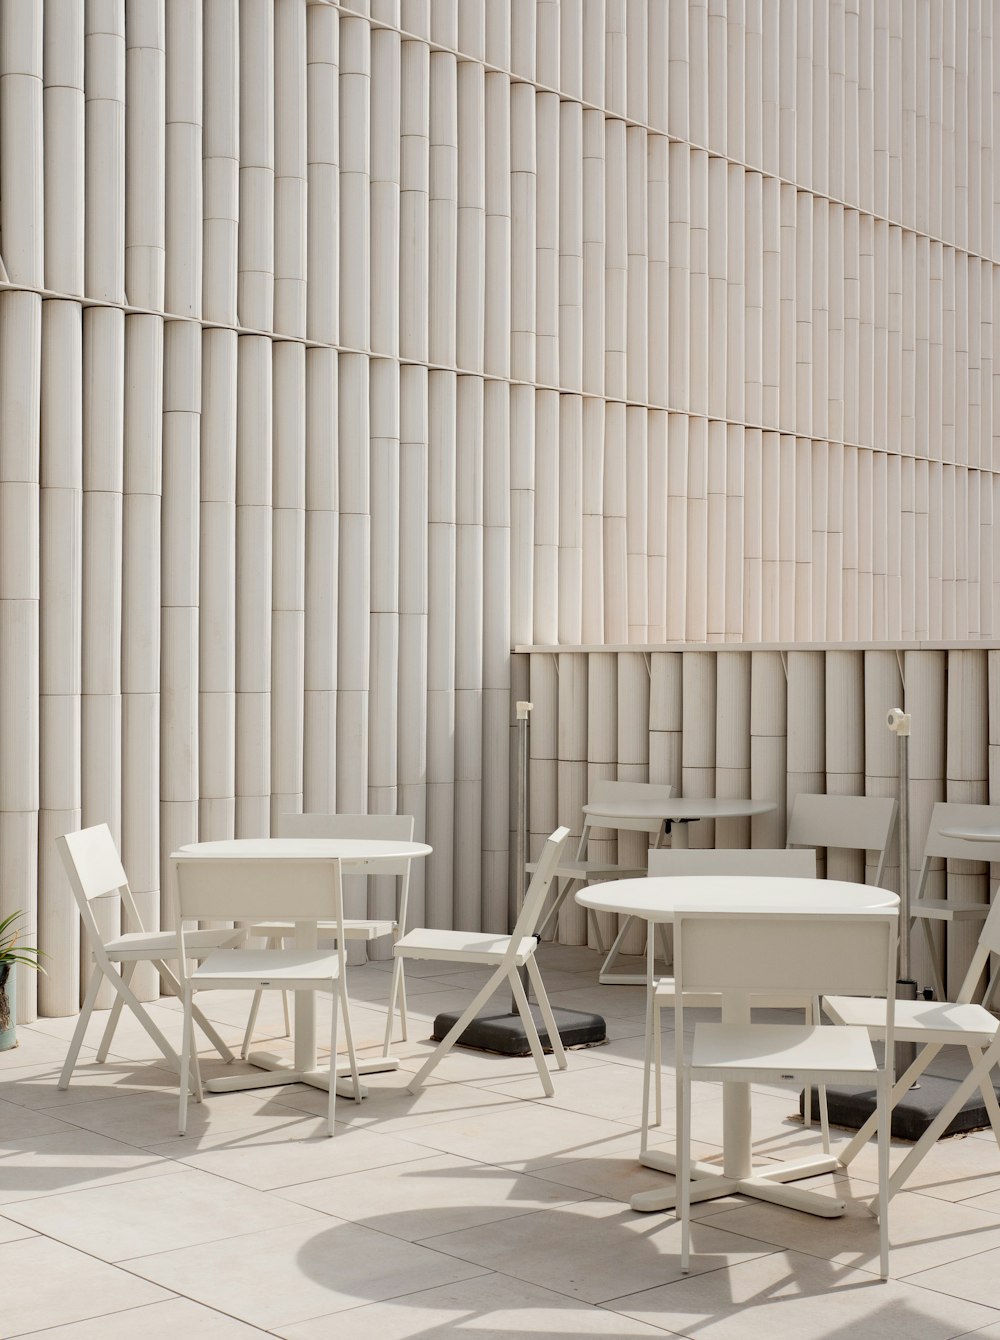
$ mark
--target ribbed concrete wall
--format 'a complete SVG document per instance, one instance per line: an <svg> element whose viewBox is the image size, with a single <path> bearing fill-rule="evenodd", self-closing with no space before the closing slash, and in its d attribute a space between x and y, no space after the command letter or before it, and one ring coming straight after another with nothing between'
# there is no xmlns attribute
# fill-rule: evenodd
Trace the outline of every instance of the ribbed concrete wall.
<svg viewBox="0 0 1000 1340"><path fill-rule="evenodd" d="M1000 806L1000 651L968 647L804 647L792 645L764 647L534 650L514 657L514 680L535 702L530 734L531 848L536 853L557 820L579 834L586 793L596 780L611 778L673 784L674 794L774 800L776 811L751 818L691 824L688 835L691 847L778 847L785 843L787 815L798 792L898 797L898 743L885 724L887 712L898 705L911 714L909 867L911 896L916 890L931 813L936 801ZM935 859L925 896L987 903L995 895L1000 863ZM958 991L978 936L979 922L954 922L935 931L939 964L951 991ZM831 878L872 881L878 853L828 852L822 873ZM596 829L595 858L633 864L641 857L635 834ZM560 914L559 937L570 944L587 943L585 920L569 908ZM914 972L921 985L933 984L922 935L913 935ZM887 887L899 889L898 834L892 844L884 878ZM641 927L632 933L631 952L641 951L644 939Z"/></svg>
<svg viewBox="0 0 1000 1340"><path fill-rule="evenodd" d="M49 1014L74 1010L79 992L76 931L51 838L81 822L110 822L145 911L157 920L165 854L185 839L265 832L275 812L298 807L410 811L435 850L412 890L414 918L473 927L502 923L506 903L509 649L515 643L981 638L998 636L993 308L1000 310L999 117L992 4L639 0L4 0L0 23L0 908L24 907L51 961L37 1004ZM640 771L647 761L632 722L616 759ZM22 973L22 1018L34 1015L36 981ZM749 766L742 757L714 768L715 786Z"/></svg>

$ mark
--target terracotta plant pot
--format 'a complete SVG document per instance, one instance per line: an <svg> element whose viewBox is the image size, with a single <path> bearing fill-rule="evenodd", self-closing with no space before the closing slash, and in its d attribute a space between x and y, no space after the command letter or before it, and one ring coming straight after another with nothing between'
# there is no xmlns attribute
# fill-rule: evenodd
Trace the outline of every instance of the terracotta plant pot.
<svg viewBox="0 0 1000 1340"><path fill-rule="evenodd" d="M0 1052L11 1049L17 1045L16 1034L16 965L12 964L0 965Z"/></svg>

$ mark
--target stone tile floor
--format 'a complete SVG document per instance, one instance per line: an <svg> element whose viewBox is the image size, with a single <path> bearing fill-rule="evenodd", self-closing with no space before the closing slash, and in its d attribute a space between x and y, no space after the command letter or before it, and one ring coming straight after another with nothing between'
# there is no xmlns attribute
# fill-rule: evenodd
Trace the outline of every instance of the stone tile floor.
<svg viewBox="0 0 1000 1340"><path fill-rule="evenodd" d="M825 1220L734 1197L697 1207L692 1274L680 1277L678 1231L671 1214L637 1215L627 1207L631 1192L662 1180L635 1162L641 1089L642 990L596 987L597 956L585 950L549 946L540 954L557 1002L604 1009L610 1026L607 1046L571 1054L569 1071L555 1074L555 1099L544 1100L531 1062L456 1050L417 1097L404 1088L425 1053L433 1013L465 1002L480 977L427 963L410 972L411 1042L397 1046L402 1070L370 1078L365 1102L338 1101L338 1136L323 1136L324 1094L300 1085L212 1096L192 1109L188 1137L176 1135L176 1085L135 1020L123 1019L106 1066L92 1061L107 1016L95 1016L81 1067L67 1093L54 1087L72 1019L41 1020L20 1030L20 1048L0 1055L0 1335L89 1340L279 1336L292 1340L403 1340L456 1334L474 1339L674 1336L710 1340L878 1340L1000 1339L1000 1155L990 1132L940 1144L891 1208L892 1280L877 1277L877 1231L866 1205L874 1190L874 1148L837 1181L850 1206L842 1220ZM763 1087L754 1094L755 1143L760 1160L798 1157L819 1138L794 1119L797 1094ZM350 971L356 1037L375 1052L382 1033L390 965L380 962ZM709 1159L721 1153L721 1092L702 1084L693 1101L698 1154ZM230 1042L238 1042L248 999L217 992L202 1003ZM179 1036L177 1003L165 999L149 1007L169 1036ZM673 1124L672 1072L668 1072L661 1142L670 1145ZM279 1034L276 996L261 1010L260 1036Z"/></svg>

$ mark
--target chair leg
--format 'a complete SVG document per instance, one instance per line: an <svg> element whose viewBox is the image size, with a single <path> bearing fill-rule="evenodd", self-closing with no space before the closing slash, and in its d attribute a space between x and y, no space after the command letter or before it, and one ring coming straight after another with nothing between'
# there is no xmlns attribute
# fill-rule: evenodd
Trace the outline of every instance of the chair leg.
<svg viewBox="0 0 1000 1340"><path fill-rule="evenodd" d="M538 939L543 940L548 939L548 932L553 925L557 924L559 910L571 892L575 892L575 886L582 885L584 881L572 878L564 878L553 903L537 931Z"/></svg>
<svg viewBox="0 0 1000 1340"><path fill-rule="evenodd" d="M663 956L663 961L665 965L670 964L671 958L671 952L667 937L667 927L665 923L661 922L656 924L656 933L659 940Z"/></svg>
<svg viewBox="0 0 1000 1340"><path fill-rule="evenodd" d="M348 998L345 978L341 976L338 982L338 986L343 1016L343 1026L356 1103L362 1103L362 1092L356 1054L355 1050ZM331 1074L331 1083L335 1083L336 1053L332 1052L330 1060Z"/></svg>
<svg viewBox="0 0 1000 1340"><path fill-rule="evenodd" d="M606 953L606 946L598 915L594 909L587 909L589 924L592 929L597 952L603 955Z"/></svg>
<svg viewBox="0 0 1000 1340"><path fill-rule="evenodd" d="M919 1051L913 1063L893 1085L889 1098L890 1114L892 1109L909 1090L941 1049L941 1044L929 1044ZM878 1124L878 1113L876 1109L837 1156L843 1166L848 1166L876 1132Z"/></svg>
<svg viewBox="0 0 1000 1340"><path fill-rule="evenodd" d="M76 1064L88 1024L104 974L99 967L95 965L90 978L79 1018L73 1034L57 1087L61 1090L68 1088L71 1076Z"/></svg>
<svg viewBox="0 0 1000 1340"><path fill-rule="evenodd" d="M678 1213L681 1223L681 1255L680 1266L682 1273L688 1274L690 1266L690 1134L691 1085L690 1077L680 1067L680 1098L675 1143L677 1175L677 1197Z"/></svg>
<svg viewBox="0 0 1000 1340"><path fill-rule="evenodd" d="M986 1072L980 1082L980 1089L990 1121L994 1136L1000 1147L1000 1111L990 1072ZM983 1048L968 1047L971 1065L975 1065L981 1061L983 1053Z"/></svg>
<svg viewBox="0 0 1000 1340"><path fill-rule="evenodd" d="M116 994L96 1056L97 1062L102 1064L106 1062L110 1047L120 1019L124 1003L123 998ZM121 966L122 980L129 985L137 967L137 961L128 961Z"/></svg>
<svg viewBox="0 0 1000 1340"><path fill-rule="evenodd" d="M332 1011L331 1042L330 1046L331 1064L328 1103L328 1136L332 1137L335 1132L336 1077L335 1070L335 1059L337 1054L338 1032L338 1014L339 992L338 984L335 980L331 985Z"/></svg>
<svg viewBox="0 0 1000 1340"><path fill-rule="evenodd" d="M193 1018L208 1039L227 1063L235 1060L234 1054L215 1028L196 1005L192 1003ZM174 994L180 994L182 990L181 983L165 961L156 961L155 965L163 981L170 987Z"/></svg>
<svg viewBox="0 0 1000 1340"><path fill-rule="evenodd" d="M642 1102L641 1114L640 1151L645 1153L648 1143L650 1082L653 1068L653 1018L655 1011L655 993L656 981L654 973L655 961L654 941L651 934L647 935L646 954L647 961L645 1011Z"/></svg>
<svg viewBox="0 0 1000 1340"><path fill-rule="evenodd" d="M653 1055L655 1092L654 1096L655 1114L654 1126L662 1125L662 1038L661 1011L654 999L653 1006Z"/></svg>
<svg viewBox="0 0 1000 1340"><path fill-rule="evenodd" d="M608 973L619 956L621 944L633 920L632 916L626 915L622 918L621 926L599 971L599 976L603 976Z"/></svg>
<svg viewBox="0 0 1000 1340"><path fill-rule="evenodd" d="M566 1069L568 1064L566 1054L540 971L534 956L530 956L526 962L527 971L542 1015L557 1064L560 1069Z"/></svg>
<svg viewBox="0 0 1000 1340"><path fill-rule="evenodd" d="M387 1015L383 1046L383 1056L387 1057L390 1051L393 1023L399 998L400 984L403 960L395 956L392 967L390 995L387 1010Z"/></svg>
<svg viewBox="0 0 1000 1340"><path fill-rule="evenodd" d="M826 1086L820 1083L817 1087L817 1101L819 1110L822 1144L824 1153L830 1154L829 1118ZM812 1087L806 1084L803 1097L803 1112L804 1124L807 1128L811 1127L812 1105ZM818 1027L822 1021L822 1010L820 997L813 997L810 1009L806 1014L810 1023Z"/></svg>
<svg viewBox="0 0 1000 1340"><path fill-rule="evenodd" d="M153 1021L128 984L117 972L105 970L105 975L116 991L124 998L124 1002L132 1011L141 1025L173 1067L178 1067L179 1059L166 1037Z"/></svg>
<svg viewBox="0 0 1000 1340"><path fill-rule="evenodd" d="M254 992L240 1053L241 1059L246 1060L249 1054L259 1009L263 994L263 990L259 988Z"/></svg>
<svg viewBox="0 0 1000 1340"><path fill-rule="evenodd" d="M180 1136L186 1135L188 1098L194 1030L193 1017L191 1012L192 996L190 988L186 988L182 997L184 1013L182 1032L182 1048L180 1062L178 1131Z"/></svg>
<svg viewBox="0 0 1000 1340"><path fill-rule="evenodd" d="M889 1182L889 1197L894 1196L905 1184L910 1175L941 1136L969 1096L978 1086L983 1075L989 1076L992 1067L1000 1057L1000 1033L963 1081L959 1084L931 1123L893 1172Z"/></svg>
<svg viewBox="0 0 1000 1340"><path fill-rule="evenodd" d="M554 1097L554 1090L529 1004L517 968L511 968L507 974L518 1011L523 1023L533 1058L546 1096Z"/></svg>
<svg viewBox="0 0 1000 1340"><path fill-rule="evenodd" d="M408 1042L409 1032L407 998L406 991L405 969L401 961L399 980L399 1007L401 1027L401 1039Z"/></svg>
<svg viewBox="0 0 1000 1340"><path fill-rule="evenodd" d="M877 1100L878 1124L878 1198L879 1220L880 1273L883 1280L888 1279L889 1271L888 1209L889 1203L889 1153L891 1114L889 1102L890 1072L884 1069L878 1076Z"/></svg>
<svg viewBox="0 0 1000 1340"><path fill-rule="evenodd" d="M448 1053L482 1006L495 992L501 981L505 980L507 975L506 967L501 965L491 976L456 1021L448 1032L407 1085L409 1092L414 1093L421 1088L432 1071Z"/></svg>
<svg viewBox="0 0 1000 1340"><path fill-rule="evenodd" d="M947 997L944 979L938 963L937 947L934 942L930 918L924 917L911 918L911 929L915 921L920 921L927 949L938 1000L945 1001Z"/></svg>

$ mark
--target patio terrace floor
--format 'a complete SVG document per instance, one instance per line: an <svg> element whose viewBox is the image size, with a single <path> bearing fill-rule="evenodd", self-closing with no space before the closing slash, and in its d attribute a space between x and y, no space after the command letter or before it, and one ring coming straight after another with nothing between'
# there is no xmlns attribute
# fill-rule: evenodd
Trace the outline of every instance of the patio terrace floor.
<svg viewBox="0 0 1000 1340"><path fill-rule="evenodd" d="M176 1083L133 1018L123 1018L107 1066L92 1063L106 1015L95 1015L79 1071L64 1094L55 1085L74 1019L44 1019L19 1030L21 1046L0 1058L0 1334L68 1340L171 1339L230 1340L270 1334L294 1340L399 1340L454 1335L473 1339L678 1336L712 1340L1000 1339L1000 1154L990 1132L940 1143L891 1207L891 1281L877 1278L877 1228L866 1207L875 1189L874 1145L837 1181L849 1213L830 1221L735 1197L696 1206L691 1276L679 1275L679 1232L671 1213L638 1216L628 1208L629 1194L662 1179L637 1165L644 993L635 987L597 987L598 956L585 949L545 946L539 956L554 1004L599 1010L608 1019L609 1045L570 1055L570 1069L555 1075L556 1097L544 1100L532 1062L455 1050L417 1097L403 1087L426 1053L429 1022L438 1011L465 1003L480 974L431 963L407 965L412 1042L396 1047L403 1070L369 1078L366 1102L337 1101L338 1136L323 1136L325 1093L298 1085L214 1096L191 1108L188 1137L176 1137ZM754 1090L754 1143L760 1161L798 1157L820 1141L795 1118L796 1092L762 1087ZM377 1052L389 982L388 962L349 970L356 1038ZM694 1094L693 1123L701 1158L721 1154L721 1090L701 1084ZM210 993L200 1002L231 1044L239 1043L247 994ZM178 1004L167 998L149 1007L172 1040L180 1037ZM674 1088L669 1070L657 1143L671 1143ZM281 1008L273 996L263 1006L257 1033L276 1032Z"/></svg>

